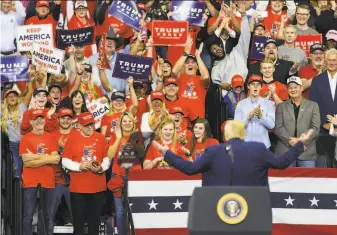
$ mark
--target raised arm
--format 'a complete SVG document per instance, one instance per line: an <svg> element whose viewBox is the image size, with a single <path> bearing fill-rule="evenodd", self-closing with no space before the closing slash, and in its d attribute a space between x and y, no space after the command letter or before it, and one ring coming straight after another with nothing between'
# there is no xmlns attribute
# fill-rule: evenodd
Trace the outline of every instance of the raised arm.
<svg viewBox="0 0 337 235"><path fill-rule="evenodd" d="M172 77L178 78L180 76L180 72L183 67L187 57L188 56L183 54L178 60L175 64L172 70ZM190 54L192 45L193 45L193 39L189 36L187 40L185 45L185 49L184 51L186 54Z"/></svg>

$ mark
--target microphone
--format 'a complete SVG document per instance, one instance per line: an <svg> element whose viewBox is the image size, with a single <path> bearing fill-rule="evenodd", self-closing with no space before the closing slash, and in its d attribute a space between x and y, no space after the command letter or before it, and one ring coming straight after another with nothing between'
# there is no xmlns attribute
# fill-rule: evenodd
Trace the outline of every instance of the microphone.
<svg viewBox="0 0 337 235"><path fill-rule="evenodd" d="M231 165L230 172L229 185L231 186L233 183L233 173L235 160L234 159L234 155L231 148L231 145L228 143L225 144L225 149L227 153L230 158L232 163Z"/></svg>

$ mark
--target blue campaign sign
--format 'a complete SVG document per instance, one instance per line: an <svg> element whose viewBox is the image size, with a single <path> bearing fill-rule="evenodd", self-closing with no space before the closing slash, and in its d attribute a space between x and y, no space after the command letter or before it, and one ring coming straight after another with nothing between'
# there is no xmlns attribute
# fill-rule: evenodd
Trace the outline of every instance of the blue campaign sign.
<svg viewBox="0 0 337 235"><path fill-rule="evenodd" d="M171 20L178 21L188 21L190 25L194 25L203 26L204 24L203 20L202 20L204 12L205 12L205 2L187 1L172 1L171 4L171 11L172 13Z"/></svg>
<svg viewBox="0 0 337 235"><path fill-rule="evenodd" d="M135 79L133 80L142 81L147 81L152 68L153 58L136 56L126 54L118 53L117 56L114 69L112 76L112 77L123 78L121 79L126 79L131 76Z"/></svg>
<svg viewBox="0 0 337 235"><path fill-rule="evenodd" d="M126 1L122 1L118 0L119 1L113 1L113 2L109 10L109 15L110 15L120 20L131 27L137 30L139 30L141 26L140 27L140 22L139 22L142 16L141 17L140 11L137 5L134 1L130 0Z"/></svg>
<svg viewBox="0 0 337 235"><path fill-rule="evenodd" d="M268 37L260 36L253 36L251 50L251 59L254 60L262 61L264 58L264 48L265 42L269 39ZM284 44L284 41L280 39L275 39L279 47L280 46Z"/></svg>
<svg viewBox="0 0 337 235"><path fill-rule="evenodd" d="M1 73L0 78L2 83L7 82L28 81L29 81L28 67L29 65L29 58L26 56L2 56L1 58L0 56L0 60L1 66L0 64Z"/></svg>

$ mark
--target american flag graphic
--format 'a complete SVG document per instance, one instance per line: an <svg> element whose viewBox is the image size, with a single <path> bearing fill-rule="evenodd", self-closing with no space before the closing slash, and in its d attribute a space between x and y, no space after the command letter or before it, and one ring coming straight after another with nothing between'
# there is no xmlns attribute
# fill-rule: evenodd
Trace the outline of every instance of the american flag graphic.
<svg viewBox="0 0 337 235"><path fill-rule="evenodd" d="M273 220L273 235L337 235L337 170L333 169L315 168L289 168L282 171L272 169L269 173L269 181L271 193ZM188 209L188 203L194 189L201 186L201 175L187 176L175 170L166 169L150 170L132 171L130 175L129 188L129 198L137 235L188 235L187 227Z"/></svg>

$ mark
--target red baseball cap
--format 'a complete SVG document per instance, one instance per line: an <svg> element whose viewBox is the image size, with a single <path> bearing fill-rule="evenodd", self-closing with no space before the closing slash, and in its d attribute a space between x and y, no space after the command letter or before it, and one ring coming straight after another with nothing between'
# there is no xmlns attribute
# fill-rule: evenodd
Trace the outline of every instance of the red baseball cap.
<svg viewBox="0 0 337 235"><path fill-rule="evenodd" d="M4 98L6 98L10 93L14 93L18 96L19 95L17 91L13 89L9 89L5 91L4 94Z"/></svg>
<svg viewBox="0 0 337 235"><path fill-rule="evenodd" d="M253 74L253 75L250 76L248 82L249 85L251 82L255 82L256 81L261 83L262 85L263 81L263 78L261 76Z"/></svg>
<svg viewBox="0 0 337 235"><path fill-rule="evenodd" d="M178 86L178 82L176 78L175 78L169 77L171 78L166 78L165 81L164 85L166 86L172 84L176 85L177 86Z"/></svg>
<svg viewBox="0 0 337 235"><path fill-rule="evenodd" d="M47 1L37 1L36 6L37 7L45 6L49 8L49 2Z"/></svg>
<svg viewBox="0 0 337 235"><path fill-rule="evenodd" d="M238 74L237 74L233 76L231 82L231 86L234 88L241 86L242 88L244 85L244 80L242 76Z"/></svg>
<svg viewBox="0 0 337 235"><path fill-rule="evenodd" d="M37 117L41 117L45 118L45 114L44 110L40 109L34 109L30 111L29 119L31 120L35 120Z"/></svg>
<svg viewBox="0 0 337 235"><path fill-rule="evenodd" d="M84 126L88 126L87 125L95 123L95 121L93 115L89 112L83 112L85 113L80 113L82 114L78 115L78 123Z"/></svg>
<svg viewBox="0 0 337 235"><path fill-rule="evenodd" d="M151 101L155 100L156 99L160 99L158 100L164 101L164 93L159 91L152 91L150 97L151 97Z"/></svg>
<svg viewBox="0 0 337 235"><path fill-rule="evenodd" d="M173 114L180 113L184 116L184 113L182 108L180 107L176 107L178 106L174 107L170 109L169 110L169 114Z"/></svg>
<svg viewBox="0 0 337 235"><path fill-rule="evenodd" d="M58 117L62 117L67 116L73 117L73 113L71 109L66 108L63 108L59 109L58 113Z"/></svg>

